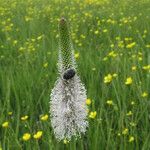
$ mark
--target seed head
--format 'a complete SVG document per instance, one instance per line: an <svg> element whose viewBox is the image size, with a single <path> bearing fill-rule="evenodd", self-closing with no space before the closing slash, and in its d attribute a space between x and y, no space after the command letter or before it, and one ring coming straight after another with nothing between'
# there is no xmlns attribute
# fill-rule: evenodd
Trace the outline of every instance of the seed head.
<svg viewBox="0 0 150 150"><path fill-rule="evenodd" d="M50 109L51 121L52 126L56 137L59 140L66 139L70 140L72 136L80 135L81 133L85 133L86 129L88 125L87 118L87 114L86 99L87 99L85 87L84 86L81 82L79 77L76 72L76 65L74 57L74 53L73 48L71 42L70 35L67 22L66 19L62 18L59 23L60 43L59 55L58 64L59 76L51 93Z"/></svg>

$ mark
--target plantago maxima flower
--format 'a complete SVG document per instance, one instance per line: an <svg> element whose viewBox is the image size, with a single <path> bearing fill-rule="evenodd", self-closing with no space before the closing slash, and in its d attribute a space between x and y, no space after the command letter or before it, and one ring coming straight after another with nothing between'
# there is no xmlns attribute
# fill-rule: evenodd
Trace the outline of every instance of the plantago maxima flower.
<svg viewBox="0 0 150 150"><path fill-rule="evenodd" d="M59 55L58 64L59 76L51 93L50 110L51 118L51 122L55 135L58 140L67 139L71 139L72 136L80 135L81 133L85 133L88 123L86 119L87 117L86 99L87 99L85 87L84 86L81 82L79 77L76 72L76 65L75 61L73 48L71 42L70 35L68 27L66 20L63 18L59 21L60 43Z"/></svg>

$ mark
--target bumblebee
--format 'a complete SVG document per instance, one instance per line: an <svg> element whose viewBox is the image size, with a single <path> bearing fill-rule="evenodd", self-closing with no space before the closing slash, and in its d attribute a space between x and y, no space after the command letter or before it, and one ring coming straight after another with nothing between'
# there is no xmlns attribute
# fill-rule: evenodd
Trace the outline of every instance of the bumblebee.
<svg viewBox="0 0 150 150"><path fill-rule="evenodd" d="M63 75L63 79L68 80L74 77L76 73L74 69L69 69L65 71Z"/></svg>

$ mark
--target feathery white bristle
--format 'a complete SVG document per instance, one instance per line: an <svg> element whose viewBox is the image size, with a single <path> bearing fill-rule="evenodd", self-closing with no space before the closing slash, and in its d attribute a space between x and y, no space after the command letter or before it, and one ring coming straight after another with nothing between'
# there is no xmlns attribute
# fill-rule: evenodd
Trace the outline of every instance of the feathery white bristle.
<svg viewBox="0 0 150 150"><path fill-rule="evenodd" d="M87 113L87 108L85 102L87 97L86 96L86 91L78 76L76 74L75 77L68 81L64 81L63 79L59 78L56 82L54 89L52 90L51 97L51 112L50 110L51 116L51 121L53 129L57 139L61 140L65 138L70 139L74 135L78 135L81 133L85 133L86 129L87 125L88 127L88 122L86 121Z"/></svg>

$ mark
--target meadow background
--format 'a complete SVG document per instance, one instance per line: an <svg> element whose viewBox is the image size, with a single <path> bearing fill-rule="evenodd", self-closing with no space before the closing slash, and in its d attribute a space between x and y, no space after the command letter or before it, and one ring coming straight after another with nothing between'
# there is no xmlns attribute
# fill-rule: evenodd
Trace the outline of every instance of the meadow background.
<svg viewBox="0 0 150 150"><path fill-rule="evenodd" d="M62 150L64 149L75 150L150 150L150 0L60 0L0 0L0 150ZM69 22L72 34L72 40L74 47L76 60L78 65L78 72L87 90L88 100L86 100L89 110L89 127L86 133L79 138L74 138L70 141L65 140L59 142L56 140L51 127L49 115L49 109L50 93L57 78L58 36L58 21L63 15Z"/></svg>

